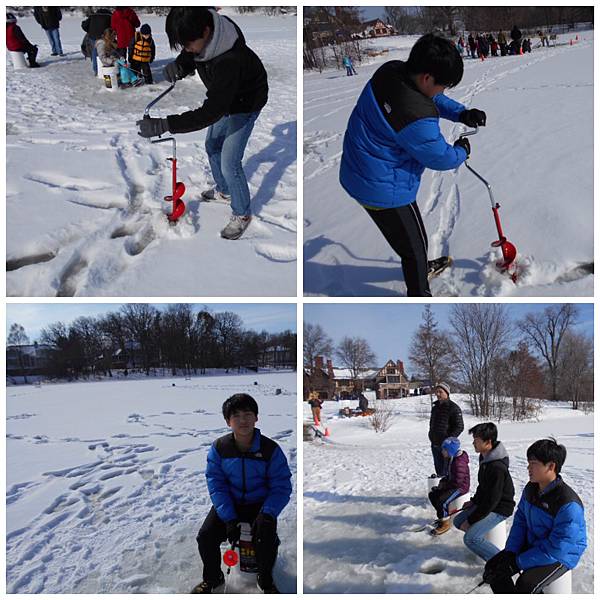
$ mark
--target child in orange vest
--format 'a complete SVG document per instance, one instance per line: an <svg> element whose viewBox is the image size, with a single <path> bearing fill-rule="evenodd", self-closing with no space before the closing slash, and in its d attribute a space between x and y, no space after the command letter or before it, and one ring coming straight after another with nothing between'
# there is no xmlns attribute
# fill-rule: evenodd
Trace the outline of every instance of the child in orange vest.
<svg viewBox="0 0 600 600"><path fill-rule="evenodd" d="M143 75L146 84L153 84L153 79L150 64L155 60L155 45L152 36L151 27L145 23L135 35L131 42L129 47L130 67L135 72Z"/></svg>

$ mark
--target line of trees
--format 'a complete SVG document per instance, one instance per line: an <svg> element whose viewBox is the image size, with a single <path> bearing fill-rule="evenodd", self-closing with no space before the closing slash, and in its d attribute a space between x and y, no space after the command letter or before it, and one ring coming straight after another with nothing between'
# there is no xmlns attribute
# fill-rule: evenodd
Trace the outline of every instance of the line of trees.
<svg viewBox="0 0 600 600"><path fill-rule="evenodd" d="M173 373L204 373L207 368L238 369L242 368L255 369L272 366L274 358L273 348L277 348L280 355L289 356L288 365L295 369L297 337L295 332L288 330L278 333L245 329L240 316L232 312L210 312L206 307L196 312L191 304L171 304L162 311L150 304L124 304L120 309L100 317L78 317L68 325L62 322L51 323L41 331L40 343L50 345L48 376L75 379L101 373L111 377L116 364L123 368L121 357L127 357L127 363L149 375L159 369L168 369ZM21 331L17 325L15 335Z"/></svg>
<svg viewBox="0 0 600 600"><path fill-rule="evenodd" d="M539 407L538 398L570 401L574 409L593 407L593 341L591 337L575 330L578 317L578 307L572 304L552 305L541 311L530 312L523 319L513 322L505 304L456 304L450 308L450 330L442 330L434 318L429 304L424 311L421 324L411 340L409 358L419 377L432 383L443 380L451 381L469 395L473 414L482 417L521 419L535 415Z"/></svg>

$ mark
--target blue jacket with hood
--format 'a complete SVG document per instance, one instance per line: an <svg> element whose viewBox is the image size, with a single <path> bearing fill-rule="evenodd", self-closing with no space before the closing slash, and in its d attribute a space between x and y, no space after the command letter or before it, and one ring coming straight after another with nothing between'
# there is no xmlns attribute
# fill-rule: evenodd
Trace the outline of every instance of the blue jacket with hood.
<svg viewBox="0 0 600 600"><path fill-rule="evenodd" d="M415 201L423 171L427 168L438 170L449 170L457 167L466 160L467 154L463 148L449 145L440 132L439 117L457 122L465 106L440 93L432 99L421 93L414 84L403 61L389 61L379 68L365 87L350 117L344 139L340 171L340 182L349 195L364 205L381 209L405 206Z"/></svg>
<svg viewBox="0 0 600 600"><path fill-rule="evenodd" d="M263 435L256 427L251 447L247 452L241 452L236 446L233 433L221 437L213 443L208 454L206 476L210 497L220 519L225 522L237 519L236 505L262 504L261 512L269 514L277 518L289 501L292 489L291 475L286 458L278 443Z"/></svg>
<svg viewBox="0 0 600 600"><path fill-rule="evenodd" d="M530 482L525 487L517 509L505 549L515 553L518 567L523 570L558 562L570 569L575 568L587 546L586 527L582 502L578 496L559 476L555 481L540 493L538 484Z"/></svg>

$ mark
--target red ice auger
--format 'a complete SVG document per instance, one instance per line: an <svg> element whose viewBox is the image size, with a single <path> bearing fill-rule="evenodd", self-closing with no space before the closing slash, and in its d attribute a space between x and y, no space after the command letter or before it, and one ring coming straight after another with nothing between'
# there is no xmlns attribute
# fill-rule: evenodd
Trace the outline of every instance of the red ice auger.
<svg viewBox="0 0 600 600"><path fill-rule="evenodd" d="M495 201L490 183L485 179L465 161L464 165L470 171L485 185L488 191L495 223L498 235L498 239L491 243L491 247L500 247L502 254L502 259L496 262L496 268L501 272L507 274L515 284L518 277L515 260L517 255L516 247L505 236L502 228L499 213L500 204ZM477 125L474 130L462 133L460 137L464 137L476 134L480 128Z"/></svg>
<svg viewBox="0 0 600 600"><path fill-rule="evenodd" d="M174 136L162 139L159 135L159 139L151 140L151 143L154 144L172 141L173 147L172 156L166 159L172 163L172 194L164 197L165 201L173 203L171 213L167 215L168 220L170 224L175 225L185 212L185 204L181 199L184 194L186 189L184 183L177 180L177 167L176 144L176 140ZM147 105L144 114L144 118L150 118L149 110L166 95L174 89L176 83L173 83L155 99Z"/></svg>

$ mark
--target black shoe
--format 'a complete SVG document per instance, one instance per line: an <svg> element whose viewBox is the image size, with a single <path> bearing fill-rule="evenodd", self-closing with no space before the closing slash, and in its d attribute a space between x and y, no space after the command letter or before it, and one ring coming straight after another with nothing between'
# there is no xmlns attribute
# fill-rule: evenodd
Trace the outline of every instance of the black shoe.
<svg viewBox="0 0 600 600"><path fill-rule="evenodd" d="M51 56L58 56L58 53L54 52L53 53L52 51Z"/></svg>
<svg viewBox="0 0 600 600"><path fill-rule="evenodd" d="M195 594L208 593L212 593L218 588L224 585L225 581L223 574L221 572L221 577L219 581L215 583L204 581L194 587L190 593Z"/></svg>
<svg viewBox="0 0 600 600"><path fill-rule="evenodd" d="M278 589L274 583L272 579L267 582L263 581L259 575L257 578L257 586L260 591L265 594L278 594L280 593Z"/></svg>
<svg viewBox="0 0 600 600"><path fill-rule="evenodd" d="M452 265L452 257L447 256L443 256L428 262L428 281L442 273L445 269Z"/></svg>

